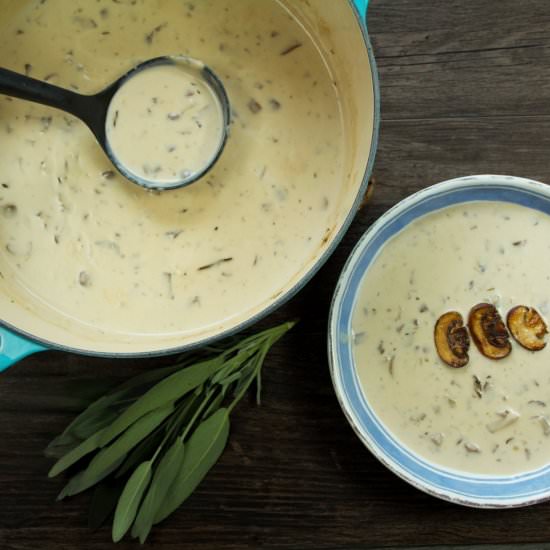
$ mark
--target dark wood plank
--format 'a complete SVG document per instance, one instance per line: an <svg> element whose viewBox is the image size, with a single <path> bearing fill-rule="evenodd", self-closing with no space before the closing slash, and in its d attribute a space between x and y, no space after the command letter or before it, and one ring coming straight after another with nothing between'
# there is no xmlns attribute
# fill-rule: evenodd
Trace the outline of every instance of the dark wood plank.
<svg viewBox="0 0 550 550"><path fill-rule="evenodd" d="M384 114L385 119L395 119L462 116L471 117L502 115L520 116L549 115L550 109L547 101L550 85L547 76L550 69L548 50L550 43L550 15L547 4L539 0L486 0L480 3L473 0L448 0L439 3L430 0L382 2L374 0L369 11L369 26L374 38L381 80Z"/></svg>
<svg viewBox="0 0 550 550"><path fill-rule="evenodd" d="M382 75L383 122L375 175L377 181L372 201L357 217L340 247L322 270L299 295L262 325L300 316L301 324L273 351L265 368L263 405L244 402L235 413L230 445L219 463L185 507L152 534L152 547L162 549L311 548L315 549L483 543L536 543L539 549L550 539L550 504L504 512L464 509L439 501L412 488L387 471L362 447L343 417L332 390L326 359L326 325L330 300L340 269L360 235L379 215L408 194L443 179L477 173L506 173L550 181L550 55L550 4L545 0L448 0L439 3L432 0L374 0L368 16ZM139 370L165 363L166 359L143 361L111 361L51 353L29 358L0 377L0 549L5 550L105 550L111 538L107 529L92 533L86 527L86 496L57 504L53 503L62 482L45 478L50 463L41 451L83 405L82 386L88 395ZM137 547L132 543L122 543L119 548Z"/></svg>

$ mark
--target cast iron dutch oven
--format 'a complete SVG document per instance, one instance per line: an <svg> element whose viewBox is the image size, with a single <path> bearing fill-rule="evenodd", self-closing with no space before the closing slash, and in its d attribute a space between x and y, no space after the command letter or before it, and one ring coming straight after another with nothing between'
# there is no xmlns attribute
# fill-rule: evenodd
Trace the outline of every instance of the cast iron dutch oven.
<svg viewBox="0 0 550 550"><path fill-rule="evenodd" d="M318 34L315 38L328 44L336 58L344 120L349 136L348 142L350 150L346 152L348 181L341 182L342 198L334 229L313 258L296 273L280 290L276 297L269 297L253 311L245 312L223 328L215 327L195 334L177 335L161 335L156 339L136 340L122 344L114 334L87 334L81 330L77 332L55 323L46 315L37 313L27 306L24 298L15 303L10 296L0 295L1 326L0 371L30 354L50 349L95 356L129 357L161 355L179 352L211 342L239 331L272 312L302 288L325 262L343 237L355 214L367 189L376 151L379 123L379 89L375 63L365 19L368 0L339 0L306 2L302 0L288 0L289 5L296 4L297 11Z"/></svg>

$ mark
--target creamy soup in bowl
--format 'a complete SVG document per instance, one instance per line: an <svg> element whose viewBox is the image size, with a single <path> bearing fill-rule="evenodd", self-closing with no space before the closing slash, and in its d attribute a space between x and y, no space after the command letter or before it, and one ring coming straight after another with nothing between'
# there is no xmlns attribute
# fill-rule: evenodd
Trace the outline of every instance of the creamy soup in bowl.
<svg viewBox="0 0 550 550"><path fill-rule="evenodd" d="M545 344L545 330L535 352L515 341L512 311L518 306L528 306L546 320L550 312L550 273L548 236L550 232L550 191L546 186L515 178L482 176L443 183L411 196L381 218L362 238L345 268L335 296L331 319L330 356L334 383L345 413L362 439L380 460L401 476L423 490L454 501L476 506L524 505L547 497L550 492L550 350ZM463 333L469 344L465 360L451 367L439 354L434 333L439 319L450 311L464 319ZM476 331L471 322L480 303L501 315L505 352L495 359L475 340Z"/></svg>

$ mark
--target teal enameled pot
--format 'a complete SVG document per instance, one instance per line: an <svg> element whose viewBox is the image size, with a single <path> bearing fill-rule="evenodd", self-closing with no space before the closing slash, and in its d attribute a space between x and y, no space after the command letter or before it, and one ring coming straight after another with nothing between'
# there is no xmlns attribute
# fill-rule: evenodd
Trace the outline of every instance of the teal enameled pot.
<svg viewBox="0 0 550 550"><path fill-rule="evenodd" d="M324 240L315 256L292 277L276 295L269 297L255 309L232 321L191 334L161 335L157 338L146 338L121 343L116 334L102 334L96 331L87 335L85 330L72 331L70 325L60 326L41 310L40 314L23 299L18 304L8 296L0 297L0 340L0 371L28 355L49 349L61 350L79 354L114 357L139 357L178 353L216 340L244 329L275 310L300 290L326 261L343 237L357 210L367 189L376 151L379 125L379 85L374 58L366 24L367 0L283 0L286 6L311 33L324 50L330 51L335 61L332 69L338 82L342 107L342 115L347 135L346 165L347 181L334 183L341 186L341 198L333 230ZM19 6L16 1L6 0L8 6Z"/></svg>

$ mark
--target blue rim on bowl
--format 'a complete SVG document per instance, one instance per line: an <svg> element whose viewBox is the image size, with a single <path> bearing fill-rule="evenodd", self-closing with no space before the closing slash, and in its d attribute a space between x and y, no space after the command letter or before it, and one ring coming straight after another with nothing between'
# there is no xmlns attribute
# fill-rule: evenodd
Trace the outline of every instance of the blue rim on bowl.
<svg viewBox="0 0 550 550"><path fill-rule="evenodd" d="M351 325L352 315L363 275L386 242L414 220L429 213L452 205L476 201L497 201L513 203L541 211L550 215L550 186L530 180L509 176L481 175L450 180L427 188L403 200L378 219L364 234L353 250L342 272L333 297L329 321L328 346L330 369L334 387L342 409L355 432L376 458L397 475L417 488L434 496L462 505L483 508L506 508L530 505L550 498L550 463L541 469L515 475L497 476L474 474L440 467L422 458L404 445L385 427L367 401L361 389L354 362L351 337Z"/></svg>

